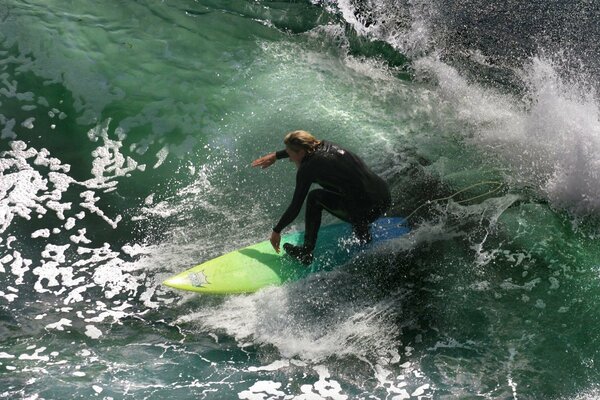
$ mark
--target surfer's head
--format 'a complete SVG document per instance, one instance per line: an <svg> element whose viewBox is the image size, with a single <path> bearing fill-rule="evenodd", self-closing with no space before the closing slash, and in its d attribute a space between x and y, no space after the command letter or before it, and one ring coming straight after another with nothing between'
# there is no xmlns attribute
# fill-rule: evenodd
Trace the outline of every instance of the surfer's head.
<svg viewBox="0 0 600 400"><path fill-rule="evenodd" d="M286 150L291 160L298 166L307 154L313 153L321 141L317 140L313 135L306 131L301 130L297 130L288 133L284 139L284 143L286 146Z"/></svg>

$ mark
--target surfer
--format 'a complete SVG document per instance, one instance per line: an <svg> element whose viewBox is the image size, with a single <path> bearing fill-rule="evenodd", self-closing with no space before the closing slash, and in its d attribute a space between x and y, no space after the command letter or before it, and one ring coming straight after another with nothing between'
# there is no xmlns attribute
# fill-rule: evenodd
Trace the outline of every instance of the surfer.
<svg viewBox="0 0 600 400"><path fill-rule="evenodd" d="M391 205L391 196L387 183L370 170L360 158L351 152L331 142L317 139L306 131L298 130L287 134L284 139L285 149L265 155L252 163L253 167L267 168L280 159L287 158L297 166L296 185L291 203L273 230L269 241L278 254L280 250L281 231L297 217L306 198L305 227L304 244L299 247L286 242L283 247L287 254L306 265L312 262L323 209L340 219L351 224L356 237L363 245L371 241L369 224L382 215ZM312 183L316 183L323 187L309 192Z"/></svg>

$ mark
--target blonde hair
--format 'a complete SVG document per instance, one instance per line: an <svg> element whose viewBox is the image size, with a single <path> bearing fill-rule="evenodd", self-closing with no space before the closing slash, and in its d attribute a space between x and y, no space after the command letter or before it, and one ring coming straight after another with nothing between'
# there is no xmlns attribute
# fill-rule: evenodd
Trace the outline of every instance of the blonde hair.
<svg viewBox="0 0 600 400"><path fill-rule="evenodd" d="M306 131L302 130L297 130L287 133L284 139L284 144L288 147L295 151L299 151L300 149L304 149L307 153L311 154L322 141L316 139L313 135Z"/></svg>

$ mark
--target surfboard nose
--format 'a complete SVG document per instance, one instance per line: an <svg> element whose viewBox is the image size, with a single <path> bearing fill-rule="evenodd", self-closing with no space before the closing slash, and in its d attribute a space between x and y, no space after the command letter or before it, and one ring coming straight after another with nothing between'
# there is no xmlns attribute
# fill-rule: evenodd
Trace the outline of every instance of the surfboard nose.
<svg viewBox="0 0 600 400"><path fill-rule="evenodd" d="M191 283L188 277L186 276L182 276L182 274L178 274L180 275L173 276L163 281L162 284L176 289L183 289L191 285Z"/></svg>

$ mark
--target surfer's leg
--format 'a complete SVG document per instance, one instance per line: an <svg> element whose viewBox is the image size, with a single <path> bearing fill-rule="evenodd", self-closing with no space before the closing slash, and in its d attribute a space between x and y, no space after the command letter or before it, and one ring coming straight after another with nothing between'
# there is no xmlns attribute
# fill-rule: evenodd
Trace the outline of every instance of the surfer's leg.
<svg viewBox="0 0 600 400"><path fill-rule="evenodd" d="M334 192L323 189L315 189L310 192L307 198L306 204L305 223L305 231L304 246L311 251L315 248L319 229L321 224L322 212L324 209L339 218L350 223L350 217L344 206L344 200L342 196Z"/></svg>
<svg viewBox="0 0 600 400"><path fill-rule="evenodd" d="M306 206L306 217L305 238L304 247L308 250L312 252L316 244L323 209L342 220L348 222L352 225L354 234L361 243L365 244L371 241L371 237L369 225L378 218L383 215L389 207L389 201L387 196L382 196L383 200L375 202L357 202L356 199L348 199L334 192L323 189L315 189L308 194Z"/></svg>
<svg viewBox="0 0 600 400"><path fill-rule="evenodd" d="M370 231L369 223L364 221L359 223L353 224L353 232L360 244L366 244L371 242L372 238Z"/></svg>
<svg viewBox="0 0 600 400"><path fill-rule="evenodd" d="M284 243L283 247L287 254L306 265L310 264L313 259L313 253L316 243L319 229L321 224L322 212L324 209L335 215L339 218L349 222L348 215L343 207L344 202L342 197L336 193L322 189L316 189L311 191L307 197L306 204L304 246L296 246L288 243Z"/></svg>
<svg viewBox="0 0 600 400"><path fill-rule="evenodd" d="M384 200L360 209L357 209L350 213L352 216L351 221L354 234L361 244L368 244L372 239L370 232L370 224L380 217L385 214L391 203L385 199Z"/></svg>

